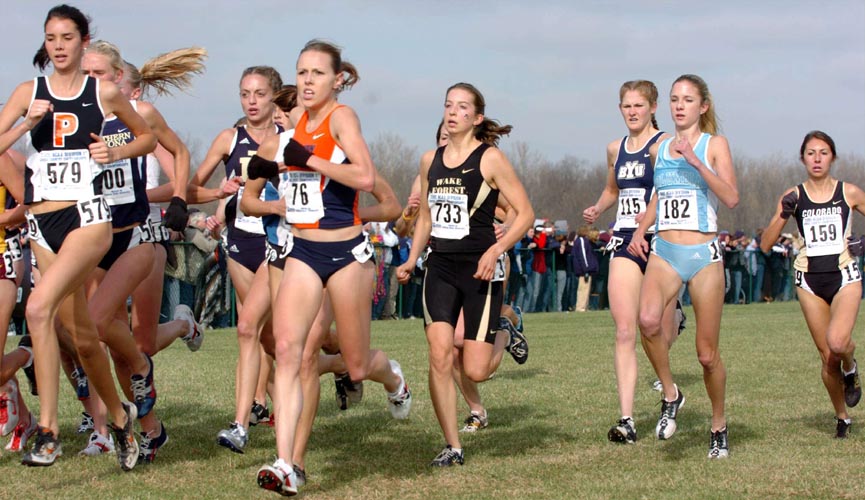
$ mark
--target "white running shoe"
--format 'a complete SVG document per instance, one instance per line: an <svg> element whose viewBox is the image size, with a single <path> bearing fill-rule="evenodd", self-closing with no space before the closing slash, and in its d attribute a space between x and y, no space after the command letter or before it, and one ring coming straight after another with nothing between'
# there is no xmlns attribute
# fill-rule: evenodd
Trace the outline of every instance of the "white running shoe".
<svg viewBox="0 0 865 500"><path fill-rule="evenodd" d="M18 424L19 419L18 402L18 385L14 379L10 379L0 389L0 435L5 436L10 434Z"/></svg>
<svg viewBox="0 0 865 500"><path fill-rule="evenodd" d="M293 466L278 458L272 465L265 465L258 471L257 482L260 487L267 490L276 492L284 496L293 496L297 494L298 490L297 478L295 474Z"/></svg>
<svg viewBox="0 0 865 500"><path fill-rule="evenodd" d="M183 304L180 304L175 307L174 320L182 320L188 322L188 333L180 339L186 344L190 351L194 352L200 349L203 339L203 331L200 326L196 321L192 309Z"/></svg>
<svg viewBox="0 0 865 500"><path fill-rule="evenodd" d="M78 456L98 456L104 454L115 453L115 447L113 438L110 434L107 438L96 431L93 431L90 436L87 446L79 452Z"/></svg>
<svg viewBox="0 0 865 500"><path fill-rule="evenodd" d="M401 380L401 386L395 393L388 393L388 408L393 418L400 420L408 418L410 412L412 400L411 393L405 379L399 363L394 360L390 360L390 366L393 372L399 376Z"/></svg>
<svg viewBox="0 0 865 500"><path fill-rule="evenodd" d="M661 413L656 428L656 435L658 439L663 440L671 438L677 429L677 425L676 420L679 410L684 406L685 398L681 390L675 385L678 395L676 400L671 402L665 400L662 395L661 408Z"/></svg>
<svg viewBox="0 0 865 500"><path fill-rule="evenodd" d="M10 439L5 448L10 451L15 452L20 452L25 448L30 437L35 433L37 424L34 416L30 413L29 418L29 425L25 428L20 419L18 424L13 431Z"/></svg>

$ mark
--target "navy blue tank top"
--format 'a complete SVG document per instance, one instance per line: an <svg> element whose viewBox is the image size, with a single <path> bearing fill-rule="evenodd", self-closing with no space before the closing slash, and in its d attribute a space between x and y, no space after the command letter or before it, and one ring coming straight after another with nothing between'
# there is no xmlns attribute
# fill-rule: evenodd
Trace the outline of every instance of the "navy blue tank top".
<svg viewBox="0 0 865 500"><path fill-rule="evenodd" d="M145 222L149 213L149 204L146 193L146 156L121 160L104 166L102 187L103 195L111 208L112 216L112 226L120 228ZM132 142L135 138L126 125L116 117L105 121L101 135L108 147L118 147ZM133 107L137 109L135 101L131 101Z"/></svg>
<svg viewBox="0 0 865 500"><path fill-rule="evenodd" d="M236 130L229 155L224 160L226 171L226 179L237 177L245 177L246 170L249 162L256 153L260 145L253 139L244 126L238 126ZM226 202L225 212L227 228L227 236L229 240L238 239L260 238L264 243L264 227L256 228L256 233L236 227L236 219L238 212L239 193L232 197ZM279 126L274 126L278 134L284 130Z"/></svg>
<svg viewBox="0 0 865 500"><path fill-rule="evenodd" d="M619 195L614 230L622 232L632 232L638 225L635 219L637 215L645 211L652 195L654 183L654 170L649 151L652 145L656 143L663 133L659 131L639 150L632 152L627 150L627 135L622 139L614 166L616 178L616 184L619 190Z"/></svg>

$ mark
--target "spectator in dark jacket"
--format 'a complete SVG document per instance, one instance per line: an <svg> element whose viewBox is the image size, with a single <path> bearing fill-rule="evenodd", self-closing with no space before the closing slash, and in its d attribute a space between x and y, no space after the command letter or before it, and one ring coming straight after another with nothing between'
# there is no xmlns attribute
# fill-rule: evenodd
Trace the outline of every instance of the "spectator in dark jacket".
<svg viewBox="0 0 865 500"><path fill-rule="evenodd" d="M572 251L572 259L574 272L577 276L578 280L577 298L575 310L579 312L586 312L591 288L592 276L598 272L598 260L588 236L590 228L586 224L579 227L577 234L578 236L574 243Z"/></svg>

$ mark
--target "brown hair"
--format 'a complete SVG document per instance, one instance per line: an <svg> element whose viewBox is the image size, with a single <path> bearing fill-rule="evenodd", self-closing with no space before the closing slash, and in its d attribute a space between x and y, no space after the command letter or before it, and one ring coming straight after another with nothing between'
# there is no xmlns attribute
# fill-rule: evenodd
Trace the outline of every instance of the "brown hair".
<svg viewBox="0 0 865 500"><path fill-rule="evenodd" d="M77 28L82 40L84 40L91 36L89 26L91 19L75 7L64 4L60 4L50 9L46 17L43 27L44 28L50 20L55 18L63 20L69 20L73 22ZM50 57L43 41L42 44L34 56L32 63L41 70L45 69L50 61Z"/></svg>
<svg viewBox="0 0 865 500"><path fill-rule="evenodd" d="M687 81L693 84L697 87L701 97L701 101L708 104L707 111L700 116L699 124L701 131L713 135L717 134L719 129L717 116L711 94L705 81L699 76L691 74L684 74L675 80L673 84L683 81Z"/></svg>
<svg viewBox="0 0 865 500"><path fill-rule="evenodd" d="M653 82L646 80L634 80L625 82L621 87L619 93L620 105L627 91L638 91L649 103L651 107L657 104L658 96L658 90ZM652 113L651 118L651 123L655 129L660 129L656 120L655 113Z"/></svg>
<svg viewBox="0 0 865 500"><path fill-rule="evenodd" d="M242 74L241 81L247 76L252 75L258 75L263 77L268 80L269 85L274 94L278 92L283 86L283 81L278 71L272 67L268 66L253 66L245 69Z"/></svg>
<svg viewBox="0 0 865 500"><path fill-rule="evenodd" d="M822 141L828 144L830 148L833 158L837 157L836 151L836 147L833 139L829 135L824 132L817 130L813 130L806 135L801 145L800 150L800 160L804 160L804 153L808 142L813 139L817 139Z"/></svg>
<svg viewBox="0 0 865 500"><path fill-rule="evenodd" d="M307 42L299 54L309 51L315 51L324 53L330 55L332 62L332 68L335 74L339 75L342 74L344 78L342 86L338 90L338 92L349 89L359 81L360 77L356 67L351 63L342 59L341 52L341 48L330 42L320 39L314 39Z"/></svg>
<svg viewBox="0 0 865 500"><path fill-rule="evenodd" d="M460 82L451 86L447 89L446 96L452 89L461 89L473 94L476 112L484 116L482 123L475 127L475 138L483 142L492 146L497 146L501 136L509 134L513 127L510 125L500 125L498 121L485 117L485 99L478 89L469 83Z"/></svg>
<svg viewBox="0 0 865 500"><path fill-rule="evenodd" d="M297 88L295 85L289 84L283 86L280 90L276 92L272 101L278 107L284 112L287 113L296 106Z"/></svg>
<svg viewBox="0 0 865 500"><path fill-rule="evenodd" d="M126 62L127 78L133 88L140 88L144 91L151 87L155 89L158 95L171 94L170 87L186 91L191 85L191 75L204 73L204 61L207 57L207 52L204 48L196 47L190 47L176 50L159 55L147 61L141 66L140 70L130 63Z"/></svg>

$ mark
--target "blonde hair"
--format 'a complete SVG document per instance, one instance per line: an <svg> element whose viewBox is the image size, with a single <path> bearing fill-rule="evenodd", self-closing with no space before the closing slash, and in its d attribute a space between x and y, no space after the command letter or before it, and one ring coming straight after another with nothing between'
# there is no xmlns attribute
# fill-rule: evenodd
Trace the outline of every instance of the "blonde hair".
<svg viewBox="0 0 865 500"><path fill-rule="evenodd" d="M621 86L619 94L621 103L625 95L629 91L638 91L649 103L651 107L657 104L658 96L658 92L657 88L653 82L645 80L634 80L632 81L627 81ZM651 114L651 122L654 128L660 130L654 113Z"/></svg>
<svg viewBox="0 0 865 500"><path fill-rule="evenodd" d="M708 104L707 111L700 116L699 124L701 131L715 136L719 131L718 118L716 114L714 103L711 94L705 81L699 76L691 74L685 74L674 80L674 85L681 81L687 81L696 86L700 94L702 102Z"/></svg>
<svg viewBox="0 0 865 500"><path fill-rule="evenodd" d="M201 74L205 69L204 61L207 57L206 49L199 47L189 47L161 54L145 62L140 69L126 61L127 78L133 88L140 88L144 93L149 88L154 88L158 95L170 95L172 87L179 90L186 91L191 85L192 75Z"/></svg>
<svg viewBox="0 0 865 500"><path fill-rule="evenodd" d="M125 71L125 62L121 56L119 48L115 45L105 40L97 40L93 42L86 48L85 53L97 53L106 57L110 65L116 72L121 71Z"/></svg>

